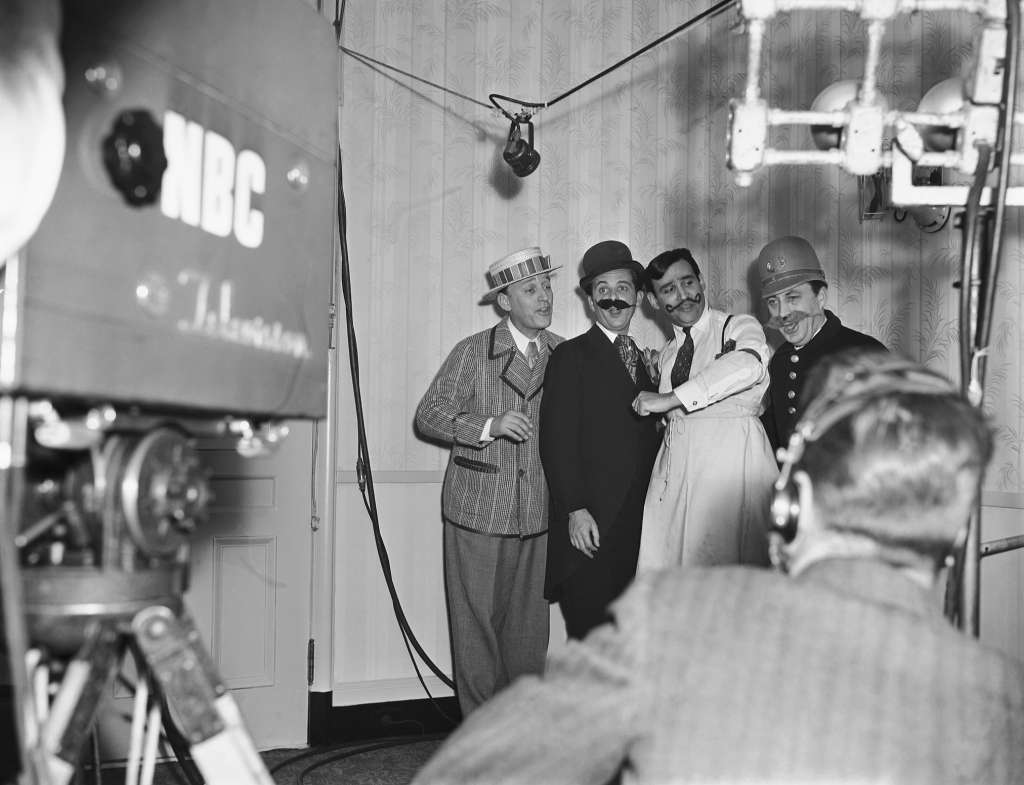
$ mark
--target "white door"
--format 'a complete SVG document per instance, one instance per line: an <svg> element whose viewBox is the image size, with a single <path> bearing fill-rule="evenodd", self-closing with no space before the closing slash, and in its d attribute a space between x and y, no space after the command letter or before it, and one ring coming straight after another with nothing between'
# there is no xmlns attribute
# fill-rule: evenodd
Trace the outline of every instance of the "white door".
<svg viewBox="0 0 1024 785"><path fill-rule="evenodd" d="M193 534L191 583L185 601L225 684L232 690L253 740L259 749L306 745L307 703L307 650L310 626L311 494L313 470L313 423L293 420L288 437L267 457L245 459L236 453L231 442L203 440L198 445L202 462L210 471L210 485L214 495L207 523ZM127 723L123 717L130 714L130 701L125 689L116 689L112 712L104 712L101 732L104 758L123 758L127 751Z"/></svg>
<svg viewBox="0 0 1024 785"><path fill-rule="evenodd" d="M210 482L214 497L208 523L195 537L191 586L186 602L213 656L221 677L235 695L254 741L260 749L283 746L303 746L306 742L307 702L307 656L310 622L311 497L313 484L312 423L292 421L289 434L272 455L260 458L242 458L228 445L200 444L202 460L212 471Z"/></svg>

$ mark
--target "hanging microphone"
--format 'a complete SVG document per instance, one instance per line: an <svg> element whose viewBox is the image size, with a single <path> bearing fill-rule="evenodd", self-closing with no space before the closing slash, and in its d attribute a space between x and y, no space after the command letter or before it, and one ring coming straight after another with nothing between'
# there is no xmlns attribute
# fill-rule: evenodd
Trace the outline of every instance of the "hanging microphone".
<svg viewBox="0 0 1024 785"><path fill-rule="evenodd" d="M540 155L533 146L533 125L526 113L520 113L512 122L508 138L503 153L503 158L517 176L524 177L532 173L540 163ZM527 127L527 138L523 140L520 124L525 123Z"/></svg>

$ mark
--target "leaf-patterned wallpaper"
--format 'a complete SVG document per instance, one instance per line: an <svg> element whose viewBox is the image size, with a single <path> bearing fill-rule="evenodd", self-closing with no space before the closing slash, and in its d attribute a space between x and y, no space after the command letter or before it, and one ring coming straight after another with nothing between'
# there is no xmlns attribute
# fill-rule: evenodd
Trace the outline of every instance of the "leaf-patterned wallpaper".
<svg viewBox="0 0 1024 785"><path fill-rule="evenodd" d="M889 347L952 375L957 373L957 291L960 236L951 225L934 234L923 234L911 220L859 221L856 179L833 167L781 167L762 171L747 190L735 186L724 162L729 99L740 94L745 76L745 41L732 10L656 48L534 117L541 167L526 179L516 178L500 159L509 123L484 105L343 56L341 130L350 251L368 431L376 470L435 470L444 467L445 452L416 438L411 427L414 406L455 341L494 322L494 309L479 305L487 264L512 250L537 243L562 267L557 273L555 331L570 337L590 326L577 286L579 261L585 248L601 239L623 239L644 264L667 247L690 246L701 263L715 307L762 314L753 294L752 263L763 243L783 233L803 234L816 246L830 280L829 305L850 326L876 335ZM347 4L341 43L483 103L491 91L538 102L556 96L710 6L708 0L384 0ZM1021 210L1011 208L992 336L986 404L997 430L997 451L985 485L989 491L1024 492L1021 456L1024 433ZM837 79L860 76L864 57L863 23L849 13L802 12L776 18L770 26L766 88L771 105L805 109L820 90ZM911 108L932 83L961 73L971 53L972 16L950 12L902 16L887 31L879 85L898 108ZM773 130L776 147L809 145L805 128ZM636 330L644 342L661 342L660 324L645 317ZM339 467L354 463L342 439ZM342 384L342 411L349 411L346 386ZM341 429L355 428L344 414Z"/></svg>

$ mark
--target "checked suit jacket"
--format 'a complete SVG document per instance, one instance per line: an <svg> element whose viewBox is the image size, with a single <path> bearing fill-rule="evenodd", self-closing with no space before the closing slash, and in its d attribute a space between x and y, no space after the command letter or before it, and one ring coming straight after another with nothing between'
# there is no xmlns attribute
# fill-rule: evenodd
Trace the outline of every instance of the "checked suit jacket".
<svg viewBox="0 0 1024 785"><path fill-rule="evenodd" d="M420 434L452 446L442 493L442 514L448 522L466 529L493 536L531 537L548 531L548 491L540 461L537 436L540 405L547 360L555 346L564 339L544 329L537 336L540 358L532 370L517 349L505 319L495 326L465 338L452 349L417 408L415 421ZM503 438L484 443L479 438L487 420L512 409L526 413L534 425L534 436L520 444Z"/></svg>

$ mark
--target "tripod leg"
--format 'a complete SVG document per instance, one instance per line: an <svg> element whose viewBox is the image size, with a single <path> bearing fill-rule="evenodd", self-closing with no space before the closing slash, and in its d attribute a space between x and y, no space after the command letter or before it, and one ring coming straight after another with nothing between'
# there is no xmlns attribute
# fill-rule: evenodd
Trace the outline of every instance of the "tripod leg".
<svg viewBox="0 0 1024 785"><path fill-rule="evenodd" d="M37 684L36 715L41 722L35 748L28 751L37 766L45 772L45 781L51 785L64 785L71 780L88 737L92 730L96 714L105 690L112 679L122 651L121 637L113 626L100 623L92 630L79 652L68 662L58 690L47 710L45 703L48 699L45 685ZM37 674L46 672L37 667Z"/></svg>
<svg viewBox="0 0 1024 785"><path fill-rule="evenodd" d="M152 606L137 613L132 622L133 637L154 677L154 688L162 691L174 721L190 748L191 756L209 785L248 783L258 785L275 785L246 730L236 703L219 678L211 657L202 646L198 631L188 617L177 617L165 606Z"/></svg>

